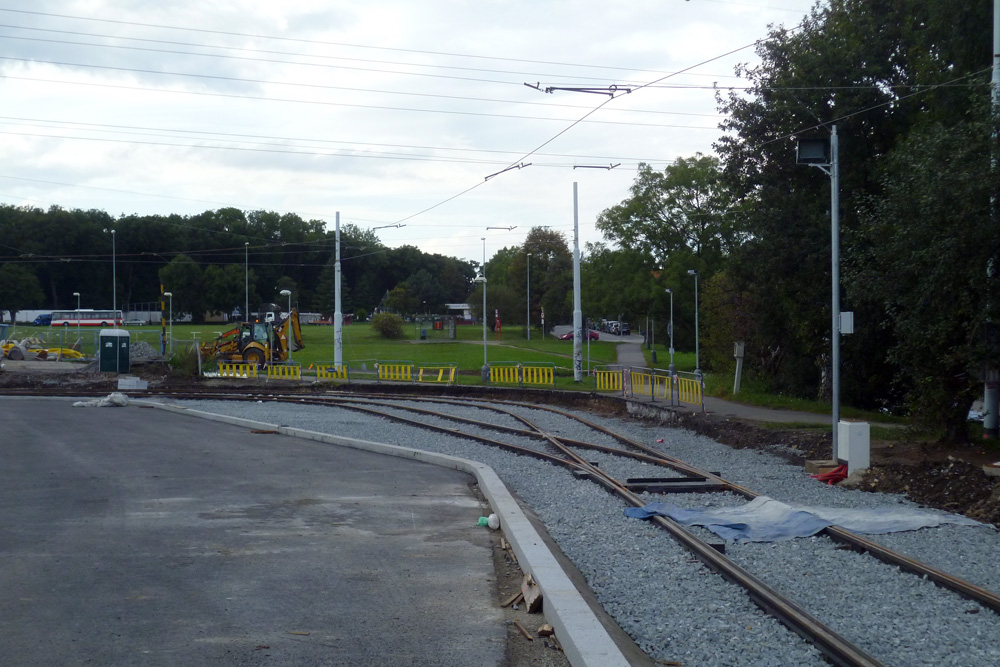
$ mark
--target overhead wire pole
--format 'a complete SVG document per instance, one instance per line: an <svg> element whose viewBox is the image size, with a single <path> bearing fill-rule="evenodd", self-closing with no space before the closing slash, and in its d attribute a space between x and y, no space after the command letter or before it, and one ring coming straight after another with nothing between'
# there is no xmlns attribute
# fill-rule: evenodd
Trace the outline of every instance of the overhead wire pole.
<svg viewBox="0 0 1000 667"><path fill-rule="evenodd" d="M573 314L574 344L573 360L574 366L574 382L582 382L582 323L581 288L578 211L578 183L573 182L573 213L574 235L573 268L574 310Z"/></svg>
<svg viewBox="0 0 1000 667"><path fill-rule="evenodd" d="M334 364L338 371L343 367L343 322L341 289L342 283L341 256L340 217L339 210L335 216L335 297L334 330L335 341L334 352Z"/></svg>

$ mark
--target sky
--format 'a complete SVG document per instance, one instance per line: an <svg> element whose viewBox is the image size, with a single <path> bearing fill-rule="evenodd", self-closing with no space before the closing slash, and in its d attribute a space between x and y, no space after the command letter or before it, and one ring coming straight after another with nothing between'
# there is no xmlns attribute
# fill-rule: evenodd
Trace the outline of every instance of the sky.
<svg viewBox="0 0 1000 667"><path fill-rule="evenodd" d="M195 214L224 207L292 213L334 227L335 218L375 232L387 247L407 246L478 262L504 247L519 246L534 226L562 232L573 248L575 182L580 246L604 240L594 223L601 212L627 198L640 161L661 170L677 158L712 153L720 121L714 89L746 85L734 75L737 64L758 62L752 44L766 37L768 25L796 26L815 0L634 0L612 3L589 0L369 1L177 0L0 0L0 203L18 206L100 209L112 215ZM617 90L613 96L578 89Z"/></svg>

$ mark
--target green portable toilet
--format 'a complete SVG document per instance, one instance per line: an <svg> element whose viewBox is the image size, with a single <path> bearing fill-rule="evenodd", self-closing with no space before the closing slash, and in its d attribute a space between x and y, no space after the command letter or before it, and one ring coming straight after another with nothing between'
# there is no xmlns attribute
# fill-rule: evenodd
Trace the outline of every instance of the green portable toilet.
<svg viewBox="0 0 1000 667"><path fill-rule="evenodd" d="M130 335L128 331L123 329L102 329L99 335L100 344L99 359L99 372L112 372L127 373L130 369Z"/></svg>

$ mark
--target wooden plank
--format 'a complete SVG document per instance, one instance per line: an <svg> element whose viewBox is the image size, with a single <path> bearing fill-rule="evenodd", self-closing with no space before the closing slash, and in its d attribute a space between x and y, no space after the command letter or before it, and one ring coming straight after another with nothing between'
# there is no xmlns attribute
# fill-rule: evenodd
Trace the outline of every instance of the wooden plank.
<svg viewBox="0 0 1000 667"><path fill-rule="evenodd" d="M542 600L542 595L539 588L532 579L530 574L525 574L523 578L521 588L524 598L525 608L528 613L534 613L541 608Z"/></svg>
<svg viewBox="0 0 1000 667"><path fill-rule="evenodd" d="M505 601L501 605L502 607L506 607L517 602L524 597L522 591L517 591Z"/></svg>

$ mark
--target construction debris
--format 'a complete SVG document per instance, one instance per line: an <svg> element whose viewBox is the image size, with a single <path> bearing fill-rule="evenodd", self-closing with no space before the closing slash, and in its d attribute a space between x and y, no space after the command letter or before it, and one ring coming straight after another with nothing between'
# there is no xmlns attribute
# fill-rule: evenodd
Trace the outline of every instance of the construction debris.
<svg viewBox="0 0 1000 667"><path fill-rule="evenodd" d="M539 588L532 578L530 574L525 574L522 581L521 592L524 598L525 608L528 613L534 613L540 610L542 603L542 594Z"/></svg>
<svg viewBox="0 0 1000 667"><path fill-rule="evenodd" d="M517 591L504 602L502 603L501 607L506 607L516 603L523 599L523 594L521 591Z"/></svg>

